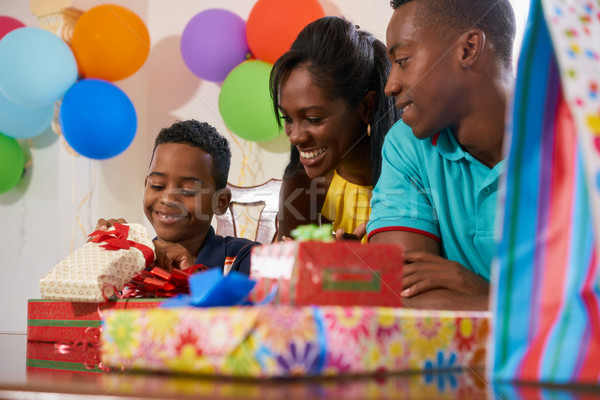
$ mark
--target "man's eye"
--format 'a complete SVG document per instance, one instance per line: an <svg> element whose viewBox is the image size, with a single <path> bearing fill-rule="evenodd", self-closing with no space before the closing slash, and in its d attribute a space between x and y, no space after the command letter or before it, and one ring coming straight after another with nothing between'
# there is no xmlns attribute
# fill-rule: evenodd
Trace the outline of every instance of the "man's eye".
<svg viewBox="0 0 600 400"><path fill-rule="evenodd" d="M396 63L400 66L404 66L408 59L408 57L404 58L403 58L396 60Z"/></svg>
<svg viewBox="0 0 600 400"><path fill-rule="evenodd" d="M150 188L154 190L160 190L164 189L164 186L160 185L156 185L150 184Z"/></svg>
<svg viewBox="0 0 600 400"><path fill-rule="evenodd" d="M197 193L198 192L191 190L187 190L183 189L179 192L185 196L189 196L191 197L196 195Z"/></svg>
<svg viewBox="0 0 600 400"><path fill-rule="evenodd" d="M321 122L322 118L307 118L307 121L311 124L316 124L320 122Z"/></svg>

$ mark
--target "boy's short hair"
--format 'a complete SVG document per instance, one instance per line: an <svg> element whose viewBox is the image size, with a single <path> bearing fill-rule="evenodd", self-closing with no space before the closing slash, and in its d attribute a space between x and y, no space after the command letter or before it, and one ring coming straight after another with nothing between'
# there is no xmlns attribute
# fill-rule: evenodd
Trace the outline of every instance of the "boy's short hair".
<svg viewBox="0 0 600 400"><path fill-rule="evenodd" d="M399 7L412 1L417 2L418 14L417 24L430 26L447 36L448 31L453 31L457 33L463 33L472 28L479 28L485 33L499 57L507 67L512 67L512 54L516 31L516 24L514 12L509 0L391 0L390 5L395 10Z"/></svg>
<svg viewBox="0 0 600 400"><path fill-rule="evenodd" d="M179 121L167 128L163 128L156 137L152 157L158 145L169 143L178 143L200 148L212 156L213 162L211 174L215 182L216 188L218 190L226 187L231 160L231 153L228 140L224 137L212 126L205 122L201 122L193 120Z"/></svg>

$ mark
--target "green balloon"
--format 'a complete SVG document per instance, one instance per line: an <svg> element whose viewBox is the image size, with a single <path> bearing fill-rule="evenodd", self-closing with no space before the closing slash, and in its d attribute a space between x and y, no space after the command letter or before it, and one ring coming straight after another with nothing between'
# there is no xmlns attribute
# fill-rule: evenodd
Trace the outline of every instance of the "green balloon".
<svg viewBox="0 0 600 400"><path fill-rule="evenodd" d="M6 192L14 187L21 179L23 174L25 162L25 157L22 149L16 139L12 138L0 133L0 193Z"/></svg>
<svg viewBox="0 0 600 400"><path fill-rule="evenodd" d="M249 60L240 64L229 73L223 82L219 97L219 109L225 123L230 130L243 139L257 142L270 140L276 138L281 132L274 114L269 89L269 78L272 64L258 60Z"/></svg>

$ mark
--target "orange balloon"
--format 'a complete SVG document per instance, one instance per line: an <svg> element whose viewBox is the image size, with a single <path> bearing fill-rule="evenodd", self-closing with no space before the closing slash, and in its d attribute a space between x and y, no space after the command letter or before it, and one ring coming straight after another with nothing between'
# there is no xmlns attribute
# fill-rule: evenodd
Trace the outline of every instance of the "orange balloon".
<svg viewBox="0 0 600 400"><path fill-rule="evenodd" d="M317 0L258 0L250 13L246 26L246 34L249 47L254 57L268 62L273 63L290 48L297 36L304 27L315 20L325 16L323 9Z"/></svg>
<svg viewBox="0 0 600 400"><path fill-rule="evenodd" d="M111 4L105 4L94 7L82 14L75 26L71 42L71 46L78 63L80 74L87 78L97 78L112 81L121 80L135 73L144 63L148 57L150 46L149 34L145 23L132 11L122 6Z"/></svg>

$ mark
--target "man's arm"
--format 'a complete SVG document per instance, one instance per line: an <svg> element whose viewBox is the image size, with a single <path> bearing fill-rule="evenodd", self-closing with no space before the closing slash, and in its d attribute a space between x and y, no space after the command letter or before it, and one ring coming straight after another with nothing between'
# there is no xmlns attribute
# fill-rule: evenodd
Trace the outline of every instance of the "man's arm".
<svg viewBox="0 0 600 400"><path fill-rule="evenodd" d="M413 308L463 310L488 310L489 283L482 278L458 263L440 257L440 247L439 242L427 236L417 233L391 230L373 234L369 239L369 243L378 243L401 244L405 251L405 263L403 267L403 290L400 294L403 298L404 305Z"/></svg>

